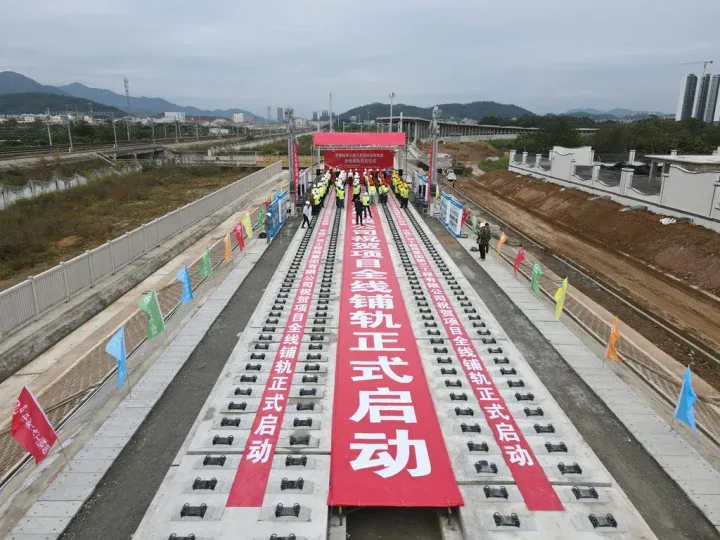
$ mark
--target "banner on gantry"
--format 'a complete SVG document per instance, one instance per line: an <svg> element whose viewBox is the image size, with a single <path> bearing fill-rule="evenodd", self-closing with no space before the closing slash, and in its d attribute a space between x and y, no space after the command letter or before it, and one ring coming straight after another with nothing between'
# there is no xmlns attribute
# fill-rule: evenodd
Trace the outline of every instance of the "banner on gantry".
<svg viewBox="0 0 720 540"><path fill-rule="evenodd" d="M298 289L264 389L252 427L226 503L226 507L258 507L262 506L275 450L290 392L294 372L302 343L302 339L307 320L313 292L321 262L322 254L329 235L329 230L334 204L334 198L330 198L328 207L322 216L315 239L314 248L308 260L298 285Z"/></svg>
<svg viewBox="0 0 720 540"><path fill-rule="evenodd" d="M501 393L496 386L481 357L455 310L403 214L394 199L389 204L398 228L428 290L432 301L441 319L455 353L470 382L476 398L498 446L528 509L534 511L560 511L564 509L542 466L522 432Z"/></svg>
<svg viewBox="0 0 720 540"><path fill-rule="evenodd" d="M376 169L393 168L394 160L394 150L380 149L337 149L337 150L325 149L324 156L325 168L337 168L345 170L354 169Z"/></svg>
<svg viewBox="0 0 720 540"><path fill-rule="evenodd" d="M333 414L329 506L398 506L445 507L462 505L463 501L456 482L423 369L420 356L378 215L355 227L353 217L348 211L345 239L338 335L335 395Z"/></svg>

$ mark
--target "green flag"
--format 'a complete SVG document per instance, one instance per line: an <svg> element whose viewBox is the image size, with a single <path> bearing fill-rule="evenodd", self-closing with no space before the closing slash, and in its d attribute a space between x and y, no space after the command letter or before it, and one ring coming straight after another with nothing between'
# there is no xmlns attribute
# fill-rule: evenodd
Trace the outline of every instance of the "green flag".
<svg viewBox="0 0 720 540"><path fill-rule="evenodd" d="M260 207L260 210L257 224L258 228L262 226L264 223L266 215L266 213L264 205Z"/></svg>
<svg viewBox="0 0 720 540"><path fill-rule="evenodd" d="M147 314L148 322L146 332L147 339L150 340L163 332L165 329L163 318L156 294L154 290L138 301L138 307Z"/></svg>
<svg viewBox="0 0 720 540"><path fill-rule="evenodd" d="M539 280L543 273L540 265L536 259L534 262L531 283L531 288L539 297L540 293Z"/></svg>
<svg viewBox="0 0 720 540"><path fill-rule="evenodd" d="M209 245L206 245L206 249L203 255L200 260L200 270L199 274L200 280L209 277L212 273L213 270L211 261Z"/></svg>
<svg viewBox="0 0 720 540"><path fill-rule="evenodd" d="M471 218L472 235L473 239L476 233L477 219L475 215L472 215Z"/></svg>

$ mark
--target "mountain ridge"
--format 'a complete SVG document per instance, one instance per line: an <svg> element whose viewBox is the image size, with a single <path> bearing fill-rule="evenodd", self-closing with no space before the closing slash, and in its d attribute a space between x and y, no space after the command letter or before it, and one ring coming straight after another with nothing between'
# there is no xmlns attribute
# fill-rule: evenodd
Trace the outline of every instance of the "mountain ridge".
<svg viewBox="0 0 720 540"><path fill-rule="evenodd" d="M470 118L479 122L483 117L493 116L504 118L511 118L534 114L530 111L514 104L502 104L492 101L475 101L467 103L447 103L438 105L442 112L442 118L447 120L453 118L460 120L464 118ZM349 120L352 115L363 119L380 117L389 116L391 105L378 102L355 107L346 111L338 116L340 121ZM393 116L398 118L401 112L406 116L430 119L432 114L433 107L421 107L400 103L393 105Z"/></svg>
<svg viewBox="0 0 720 540"><path fill-rule="evenodd" d="M108 90L89 87L81 83L75 82L65 85L57 86L43 85L32 79L21 74L11 71L1 71L0 76L0 95L7 94L24 94L37 93L48 95L52 94L78 98L121 110L126 112L127 107L125 95ZM231 119L234 113L244 113L247 118L264 121L266 119L249 111L237 108L208 110L195 107L178 105L162 98L135 97L131 96L131 114L146 114L151 115L169 112L184 112L189 116L210 116L227 118ZM14 107L19 104L16 97ZM32 100L35 108L37 100Z"/></svg>

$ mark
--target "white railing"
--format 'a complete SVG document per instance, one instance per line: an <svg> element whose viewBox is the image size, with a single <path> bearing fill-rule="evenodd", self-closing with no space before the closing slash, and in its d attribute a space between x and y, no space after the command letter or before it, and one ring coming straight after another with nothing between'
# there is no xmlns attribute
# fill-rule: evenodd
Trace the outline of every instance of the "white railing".
<svg viewBox="0 0 720 540"><path fill-rule="evenodd" d="M282 162L278 162L171 212L124 235L16 285L0 293L0 338L8 335L34 320L50 308L68 300L83 290L94 285L98 280L116 271L179 232L193 225L282 171Z"/></svg>

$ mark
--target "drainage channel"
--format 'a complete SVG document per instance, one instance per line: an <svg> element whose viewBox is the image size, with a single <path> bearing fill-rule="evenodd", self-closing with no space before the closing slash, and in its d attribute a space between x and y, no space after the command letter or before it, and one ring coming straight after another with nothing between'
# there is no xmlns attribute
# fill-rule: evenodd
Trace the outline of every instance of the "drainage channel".
<svg viewBox="0 0 720 540"><path fill-rule="evenodd" d="M445 440L465 503L459 511L459 519L465 538L508 538L534 538L541 532L544 538L600 538L608 536L637 539L655 539L652 532L508 338L491 313L452 261L446 263L446 254L418 223L411 211L403 212L393 199L384 209L390 231L409 277L419 276L431 300L417 302L423 317L437 316L444 328L441 336L449 346L434 347L431 352L443 354L432 362L424 361L425 371L439 397L435 401ZM534 482L527 482L527 469L538 464L535 473L547 486L547 490L537 490ZM491 395L496 414L506 415L500 434L497 416L489 414ZM526 451L509 452L507 442L511 440ZM518 438L505 438L514 424ZM423 295L422 288L417 288L417 296ZM469 360L472 351L477 360Z"/></svg>
<svg viewBox="0 0 720 540"><path fill-rule="evenodd" d="M283 282L269 287L195 424L187 445L178 456L135 536L162 540L247 538L251 540L286 539L307 540L325 537L328 523L327 500L329 473L330 429L335 339L339 298L337 245L341 234L341 212L335 213L334 201L329 196L326 207L304 235L292 260L288 251L276 274Z"/></svg>

